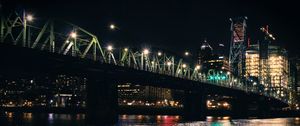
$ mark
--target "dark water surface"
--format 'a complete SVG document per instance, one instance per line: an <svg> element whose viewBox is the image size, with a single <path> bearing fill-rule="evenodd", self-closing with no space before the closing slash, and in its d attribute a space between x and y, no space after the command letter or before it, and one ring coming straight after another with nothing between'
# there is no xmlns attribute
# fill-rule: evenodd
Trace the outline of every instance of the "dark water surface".
<svg viewBox="0 0 300 126"><path fill-rule="evenodd" d="M232 119L229 117L212 117L208 116L205 121L183 122L181 116L158 115L154 116L144 115L120 115L118 123L116 124L117 126L121 125L128 126L134 125L145 126L153 126L157 125L162 126L300 126L300 117L292 118L283 118L261 119ZM85 118L86 118L85 114L65 114L43 113L24 113L18 114L10 112L6 112L5 114L0 116L0 126L82 126L86 125L85 122Z"/></svg>

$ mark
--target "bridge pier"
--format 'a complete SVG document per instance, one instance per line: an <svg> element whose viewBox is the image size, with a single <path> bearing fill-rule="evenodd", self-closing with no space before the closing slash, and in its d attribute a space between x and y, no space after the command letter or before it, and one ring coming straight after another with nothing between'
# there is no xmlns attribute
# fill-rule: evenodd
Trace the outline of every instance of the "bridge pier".
<svg viewBox="0 0 300 126"><path fill-rule="evenodd" d="M102 74L102 75L97 74L99 75L89 75L88 77L87 90L87 123L93 125L102 125L113 124L117 123L118 119L117 106L118 102L117 101L117 84L111 79L106 75Z"/></svg>
<svg viewBox="0 0 300 126"><path fill-rule="evenodd" d="M202 90L201 92L185 91L184 94L184 119L190 121L197 120L201 120L205 119L206 115L206 96L204 92Z"/></svg>
<svg viewBox="0 0 300 126"><path fill-rule="evenodd" d="M247 118L249 115L248 116L249 112L248 114L249 110L249 105L248 107L249 103L247 97L243 97L237 98L237 97L233 99L232 99L231 103L232 109L231 108L232 116L235 118Z"/></svg>
<svg viewBox="0 0 300 126"><path fill-rule="evenodd" d="M251 97L247 95L243 96L237 97L232 101L232 115L235 117L241 118L254 117L264 118L270 116L271 105L266 98L267 97L261 96L255 97Z"/></svg>
<svg viewBox="0 0 300 126"><path fill-rule="evenodd" d="M270 109L271 111L271 105L269 103L268 99L262 96L260 96L257 102L257 107L258 105L257 109L258 117L264 118L270 116L271 112Z"/></svg>

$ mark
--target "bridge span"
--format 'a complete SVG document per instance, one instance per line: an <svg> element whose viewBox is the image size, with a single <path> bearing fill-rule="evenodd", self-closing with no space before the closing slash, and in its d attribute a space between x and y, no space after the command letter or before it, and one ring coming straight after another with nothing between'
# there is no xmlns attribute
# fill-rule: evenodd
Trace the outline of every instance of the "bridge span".
<svg viewBox="0 0 300 126"><path fill-rule="evenodd" d="M249 109L249 105L254 105L258 114L264 115L273 109L279 109L287 106L287 98L274 94L258 90L256 86L244 84L243 80L229 73L225 75L228 79L218 80L210 80L208 77L210 73L201 73L199 64L185 62L182 58L173 56L160 50L140 49L127 47L121 48L115 48L109 45L103 49L101 41L94 35L86 30L68 22L53 20L41 19L39 23L30 22L24 13L23 17L16 13L5 17L1 17L0 44L0 75L7 75L20 76L27 75L36 76L62 74L84 76L88 78L87 91L87 111L88 119L94 121L101 120L108 123L117 121L117 84L124 83L137 83L141 85L159 87L182 90L184 91L184 117L187 119L196 119L205 116L206 96L216 94L232 97L232 103L233 112L237 115L245 115ZM71 29L66 34L65 29Z"/></svg>
<svg viewBox="0 0 300 126"><path fill-rule="evenodd" d="M184 90L184 118L191 120L195 120L205 116L206 100L206 96L210 94L213 95L215 94L233 97L233 103L232 107L235 114L238 115L245 115L250 110L248 106L252 104L257 106L257 113L262 115L266 114L273 109L279 109L287 106L287 104L275 98L264 96L265 95L245 91L233 88L215 85L208 83L190 80L188 79L175 77L167 75L134 69L127 67L119 66L98 62L91 60L40 51L11 45L1 44L0 47L0 58L1 56L0 73L2 75L12 75L16 76L29 75L35 76L59 74L67 74L85 76L88 78L87 91L87 113L90 120L98 120L100 119L108 123L117 121L118 110L117 95L117 84L126 82L136 83L147 86L161 87L173 89Z"/></svg>

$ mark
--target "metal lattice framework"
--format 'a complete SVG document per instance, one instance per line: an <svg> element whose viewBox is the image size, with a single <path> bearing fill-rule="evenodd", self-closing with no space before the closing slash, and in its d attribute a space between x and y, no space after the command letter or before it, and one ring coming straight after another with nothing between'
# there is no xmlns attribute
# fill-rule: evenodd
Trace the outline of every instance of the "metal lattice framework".
<svg viewBox="0 0 300 126"><path fill-rule="evenodd" d="M231 21L231 33L232 31L230 46L229 63L230 67L234 74L240 76L240 77L244 77L245 73L245 60L246 42L246 26L247 28L246 21L247 17L240 17L238 18L230 19Z"/></svg>
<svg viewBox="0 0 300 126"><path fill-rule="evenodd" d="M94 35L86 30L75 25L64 21L50 20L44 22L46 23L38 25L26 19L25 13L21 16L15 13L8 16L7 18L1 17L1 32L0 30L1 43L10 42L9 44L45 51L76 57L91 59L97 62L116 65L125 67L129 67L134 69L156 73L175 77L217 85L247 91L245 92L263 93L268 96L278 98L285 102L287 98L280 97L275 94L267 94L263 92L259 92L256 87L245 85L243 81L234 75L220 71L210 71L207 73L201 73L200 65L194 64L192 65L184 62L182 58L175 57L159 51L151 51L148 49L141 50L132 48L115 48L111 47L103 48L100 43L99 39ZM216 78L220 78L225 75L227 79L210 79L212 75ZM235 58L238 58L237 54L233 53ZM235 45L239 47L240 45ZM68 31L64 30L68 29Z"/></svg>

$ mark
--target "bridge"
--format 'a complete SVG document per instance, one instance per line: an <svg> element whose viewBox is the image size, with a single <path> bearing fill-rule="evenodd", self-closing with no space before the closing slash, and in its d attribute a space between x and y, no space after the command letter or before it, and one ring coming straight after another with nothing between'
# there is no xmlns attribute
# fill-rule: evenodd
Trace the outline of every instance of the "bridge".
<svg viewBox="0 0 300 126"><path fill-rule="evenodd" d="M184 90L184 116L189 119L197 118L205 115L204 111L206 104L206 95L211 94L225 95L233 97L233 110L238 115L243 115L247 113L249 104L256 104L258 113L265 114L272 109L279 109L287 106L288 100L287 96L283 97L276 94L260 90L255 86L247 84L240 78L235 76L229 72L207 73L202 73L200 65L186 62L183 58L174 56L161 50L144 48L144 49L126 47L116 48L112 46L102 47L100 39L95 35L78 26L66 21L41 19L36 23L25 12L21 17L18 13L14 13L5 17L1 17L0 46L1 66L0 64L1 74L8 75L15 75L28 74L36 76L43 74L54 74L63 73L87 76L88 80L87 91L87 112L90 120L96 120L100 119L109 122L115 122L117 118L117 84L128 82L137 83L147 86L163 87L173 89ZM214 77L219 79L212 79Z"/></svg>

